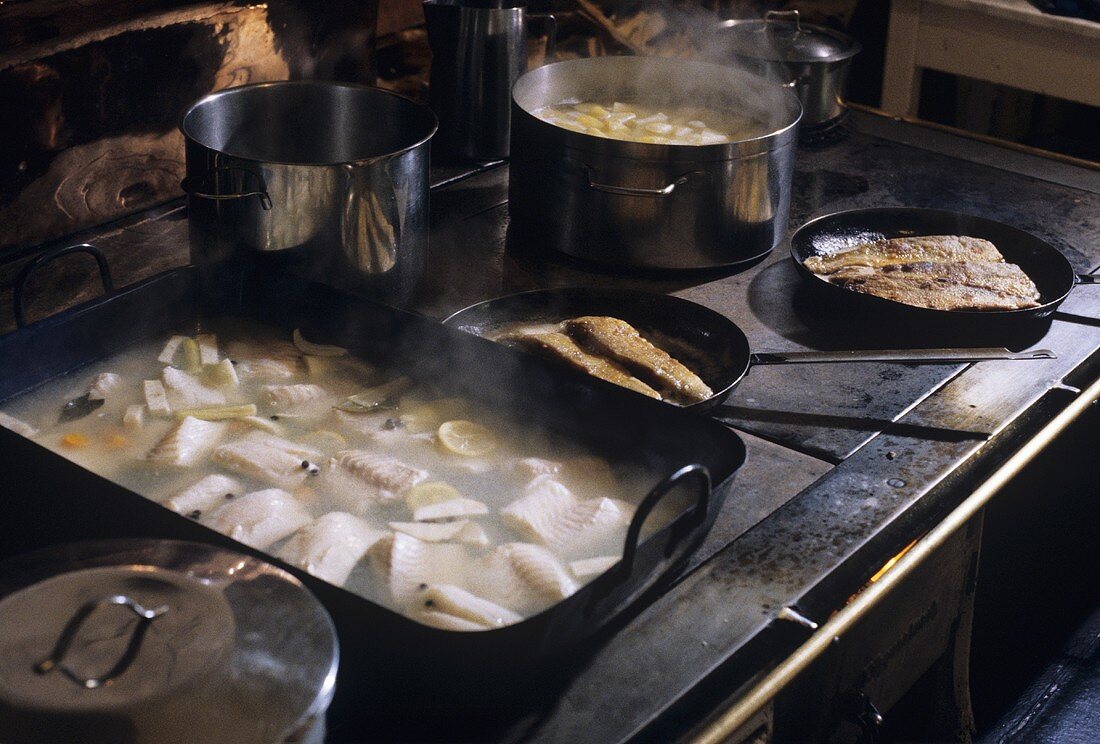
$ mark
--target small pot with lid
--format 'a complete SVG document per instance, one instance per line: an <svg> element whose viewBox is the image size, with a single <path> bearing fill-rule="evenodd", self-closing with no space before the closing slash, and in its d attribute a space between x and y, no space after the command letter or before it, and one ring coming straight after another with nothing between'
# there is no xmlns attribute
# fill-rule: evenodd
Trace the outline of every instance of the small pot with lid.
<svg viewBox="0 0 1100 744"><path fill-rule="evenodd" d="M722 22L715 29L705 55L713 62L746 68L792 88L797 94L803 108L802 127L804 131L825 128L835 123L845 112L843 101L851 59L862 49L859 42L843 33L819 26L802 23L797 11L769 11L763 19L735 19Z"/></svg>
<svg viewBox="0 0 1100 744"><path fill-rule="evenodd" d="M86 542L47 548L0 562L0 740L9 743L50 741L187 743L199 741L268 744L279 742L320 742L324 732L323 715L333 695L338 656L336 632L324 608L292 575L258 559L198 543L130 539Z"/></svg>

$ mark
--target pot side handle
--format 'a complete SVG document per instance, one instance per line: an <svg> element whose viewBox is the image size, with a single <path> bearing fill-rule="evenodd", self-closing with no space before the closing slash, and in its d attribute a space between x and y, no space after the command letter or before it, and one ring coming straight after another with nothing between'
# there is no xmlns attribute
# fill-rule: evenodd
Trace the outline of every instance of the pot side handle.
<svg viewBox="0 0 1100 744"><path fill-rule="evenodd" d="M709 175L702 171L692 171L682 175L664 187L651 189L611 185L599 183L594 181L591 167L586 166L586 171L589 188L593 190L616 195L627 196L657 198L663 198L671 195L677 187L687 182L692 175Z"/></svg>
<svg viewBox="0 0 1100 744"><path fill-rule="evenodd" d="M710 506L711 479L709 471L705 466L696 463L682 467L655 485L639 505L628 528L620 561L609 570L615 575L602 591L593 595L586 609L586 615L590 615L605 598L633 575L635 568L635 559L641 532L646 520L657 504L681 482L689 478L694 478L698 487L698 496L695 504L685 516L685 520L671 537L666 552L666 558L670 557L678 546L696 531L696 526L705 523ZM680 560L687 555L681 555L677 560L669 561L667 566L658 577L633 596L622 609L626 609L648 590L665 582L680 566Z"/></svg>
<svg viewBox="0 0 1100 744"><path fill-rule="evenodd" d="M230 167L220 167L211 170L200 176L187 176L180 183L181 188L188 196L197 198L220 201L233 200L254 196L259 198L262 209L266 211L272 209L272 201L261 176L246 169ZM242 173L259 180L259 189L238 192L220 193L211 192L208 185L212 178L220 174L231 174Z"/></svg>
<svg viewBox="0 0 1100 744"><path fill-rule="evenodd" d="M69 254L80 252L89 254L96 260L104 292L107 296L115 291L108 263L106 258L99 248L91 244L84 243L61 247L46 251L30 262L21 270L15 282L13 293L13 310L17 327L22 328L27 326L25 294L26 285L37 270L56 259Z"/></svg>

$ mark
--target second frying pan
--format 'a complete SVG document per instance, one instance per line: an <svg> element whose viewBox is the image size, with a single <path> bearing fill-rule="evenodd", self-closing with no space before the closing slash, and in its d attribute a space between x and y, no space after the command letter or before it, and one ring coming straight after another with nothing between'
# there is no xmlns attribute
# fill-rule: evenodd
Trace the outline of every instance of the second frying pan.
<svg viewBox="0 0 1100 744"><path fill-rule="evenodd" d="M500 297L472 305L449 316L442 322L473 334L488 337L520 325L552 324L583 315L605 315L619 318L631 324L646 338L678 359L700 376L715 393L711 398L683 407L700 412L715 407L724 401L752 366L768 364L879 362L942 364L1000 359L1025 360L1055 358L1054 352L1043 349L1014 353L1004 348L960 348L895 350L752 352L746 335L732 320L699 304L672 296L631 290L603 288L568 288L531 291Z"/></svg>
<svg viewBox="0 0 1100 744"><path fill-rule="evenodd" d="M1075 273L1066 257L1048 242L1015 227L985 218L947 211L918 208L874 208L845 211L817 218L803 225L791 237L791 254L799 272L809 285L834 302L874 313L884 313L920 322L939 323L977 328L1001 327L1050 317L1077 284L1098 284L1099 276ZM922 308L850 290L822 279L805 267L805 261L813 256L830 254L861 243L884 239L930 235L958 235L986 239L993 243L1008 262L1017 264L1034 282L1040 293L1039 307L1014 310L962 311Z"/></svg>

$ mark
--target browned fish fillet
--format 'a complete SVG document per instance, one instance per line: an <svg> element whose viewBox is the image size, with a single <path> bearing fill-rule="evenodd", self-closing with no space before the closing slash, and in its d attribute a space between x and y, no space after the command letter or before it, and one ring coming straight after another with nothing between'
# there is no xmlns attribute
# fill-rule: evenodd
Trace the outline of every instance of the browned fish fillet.
<svg viewBox="0 0 1100 744"><path fill-rule="evenodd" d="M854 267L835 272L827 277L832 282L849 289L920 307L942 310L1012 310L1039 306L1039 292L1030 278L1016 264L979 262L971 263L945 263L920 262L906 265L887 267L876 270Z"/></svg>
<svg viewBox="0 0 1100 744"><path fill-rule="evenodd" d="M589 353L578 347L576 343L566 335L557 332L537 333L527 333L517 332L500 336L497 340L512 344L546 357L552 358L566 363L574 368L596 377L654 398L662 397L654 389L624 371L607 360Z"/></svg>
<svg viewBox="0 0 1100 744"><path fill-rule="evenodd" d="M844 268L853 266L880 267L920 262L947 263L983 262L990 263L1003 262L1003 257L993 244L987 240L965 236L941 235L887 239L858 245L851 249L827 256L813 256L804 261L804 266L815 274L827 275Z"/></svg>
<svg viewBox="0 0 1100 744"><path fill-rule="evenodd" d="M677 360L642 337L634 327L620 319L603 316L585 316L565 321L563 325L569 334L582 346L593 353L603 355L621 364L644 381L678 402L693 403L712 397L713 392L697 375Z"/></svg>

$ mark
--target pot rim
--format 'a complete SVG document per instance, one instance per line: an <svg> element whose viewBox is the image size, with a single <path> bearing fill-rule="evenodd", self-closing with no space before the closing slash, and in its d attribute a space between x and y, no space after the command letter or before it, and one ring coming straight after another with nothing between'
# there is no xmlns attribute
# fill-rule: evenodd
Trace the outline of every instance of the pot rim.
<svg viewBox="0 0 1100 744"><path fill-rule="evenodd" d="M364 84L332 81L298 80L287 80L252 83L224 88L207 94L189 105L180 119L178 129L185 139L207 149L241 161L293 167L326 167L362 165L371 163L383 158L393 157L416 149L429 142L438 131L439 123L438 118L429 107L406 96L379 87ZM426 113L430 118L431 123L427 134L415 142L402 148L389 152L368 157L328 162L311 162L307 163L255 158L237 155L232 152L204 143L186 130L187 118L202 106L224 96L236 94L241 90L290 87L341 88L372 91L395 98Z"/></svg>
<svg viewBox="0 0 1100 744"><path fill-rule="evenodd" d="M600 64L599 60L614 59L631 59L627 57L591 57L559 61L530 70L519 77L513 86L511 98L513 106L521 112L529 122L559 134L567 149L585 152L602 151L614 147L618 156L645 161L663 161L704 162L737 160L749 155L759 154L780 148L796 139L797 129L804 116L804 107L794 91L783 91L797 108L796 115L786 124L763 134L726 143L703 145L669 144L657 144L607 138L574 131L543 121L516 99L516 91L524 80L537 74L553 74L542 72L548 68ZM711 67L729 71L729 66L707 61L657 57L639 57L643 59L659 59L661 64L685 64ZM766 81L765 79L748 71L738 70L738 72Z"/></svg>

